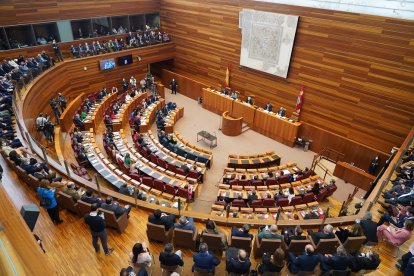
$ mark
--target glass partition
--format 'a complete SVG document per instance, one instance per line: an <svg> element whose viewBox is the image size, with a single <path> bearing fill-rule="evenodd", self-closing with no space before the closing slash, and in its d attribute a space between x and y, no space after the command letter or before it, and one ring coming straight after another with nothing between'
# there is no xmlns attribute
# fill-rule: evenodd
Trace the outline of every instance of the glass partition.
<svg viewBox="0 0 414 276"><path fill-rule="evenodd" d="M92 19L93 37L110 35L111 33L111 29L109 17L105 17L101 18L94 18Z"/></svg>
<svg viewBox="0 0 414 276"><path fill-rule="evenodd" d="M37 45L44 45L52 42L54 39L58 42L60 42L60 40L58 28L56 23L47 23L43 24L33 25L34 32L36 40Z"/></svg>
<svg viewBox="0 0 414 276"><path fill-rule="evenodd" d="M13 26L7 27L5 28L9 43L11 49L28 47L36 45L33 32L32 25L24 25L20 26Z"/></svg>
<svg viewBox="0 0 414 276"><path fill-rule="evenodd" d="M10 49L10 48L6 34L4 28L0 28L0 50L6 50Z"/></svg>
<svg viewBox="0 0 414 276"><path fill-rule="evenodd" d="M81 39L88 38L92 37L91 26L91 20L87 19L89 20L79 20L71 21L71 24L73 36L75 40Z"/></svg>
<svg viewBox="0 0 414 276"><path fill-rule="evenodd" d="M160 17L159 13L154 13L152 14L146 14L145 17L146 21L146 25L150 27L150 29L159 29L160 27Z"/></svg>
<svg viewBox="0 0 414 276"><path fill-rule="evenodd" d="M127 33L129 30L129 23L128 16L116 16L118 17L113 17L111 18L112 24L112 34L120 34Z"/></svg>
<svg viewBox="0 0 414 276"><path fill-rule="evenodd" d="M138 15L133 15L129 16L130 27L131 31L141 31L145 30L145 16L144 14L140 14Z"/></svg>

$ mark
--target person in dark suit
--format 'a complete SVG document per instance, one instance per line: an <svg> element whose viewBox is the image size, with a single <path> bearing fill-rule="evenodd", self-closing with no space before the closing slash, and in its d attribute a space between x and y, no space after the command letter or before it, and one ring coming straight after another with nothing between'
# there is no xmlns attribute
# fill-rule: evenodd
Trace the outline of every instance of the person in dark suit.
<svg viewBox="0 0 414 276"><path fill-rule="evenodd" d="M311 230L308 231L310 235L310 236L314 242L315 246L316 245L319 243L320 239L330 239L335 238L335 234L333 232L333 226L329 224L328 224L326 225L325 225L322 232L313 233Z"/></svg>
<svg viewBox="0 0 414 276"><path fill-rule="evenodd" d="M377 230L378 225L377 224L376 222L372 221L372 214L368 212L367 212L364 217L364 219L359 222L363 230L364 235L366 236L366 240L365 243L369 242L378 243Z"/></svg>
<svg viewBox="0 0 414 276"><path fill-rule="evenodd" d="M100 206L103 202L103 200L94 195L93 196L93 191L91 189L87 189L85 193L81 198L82 201L91 204L97 204L99 208Z"/></svg>
<svg viewBox="0 0 414 276"><path fill-rule="evenodd" d="M350 257L348 256L346 251L342 244L337 249L336 253L332 254L333 255L327 254L321 258L321 268L322 272L327 272L331 270L345 270L348 268L350 261Z"/></svg>
<svg viewBox="0 0 414 276"><path fill-rule="evenodd" d="M246 237L252 239L253 237L253 235L249 233L250 227L248 224L244 224L242 227L242 228L239 229L235 226L233 226L231 234L231 236L240 237Z"/></svg>
<svg viewBox="0 0 414 276"><path fill-rule="evenodd" d="M300 271L304 271L313 272L316 266L320 263L320 259L321 259L320 255L314 253L314 249L312 245L308 244L305 248L305 252L300 255L296 257L293 253L289 252L288 254L289 264L289 270L291 273L296 274Z"/></svg>
<svg viewBox="0 0 414 276"><path fill-rule="evenodd" d="M169 229L174 227L175 221L175 215L171 214L170 215L163 213L158 209L154 211L154 214L153 214L148 217L148 221L151 223L159 225L163 225L165 226L165 230L168 231Z"/></svg>
<svg viewBox="0 0 414 276"><path fill-rule="evenodd" d="M161 264L161 265L170 266L182 266L185 264L184 263L181 256L181 252L179 249L178 251L174 253L174 249L172 244L168 242L165 246L164 251L160 253L159 260Z"/></svg>
<svg viewBox="0 0 414 276"><path fill-rule="evenodd" d="M350 261L349 266L352 272L358 272L361 270L372 270L376 269L379 265L381 261L378 254L369 252L367 253L359 253L350 258Z"/></svg>
<svg viewBox="0 0 414 276"><path fill-rule="evenodd" d="M282 117L286 116L286 109L282 107L280 107L279 112L278 110L277 114Z"/></svg>
<svg viewBox="0 0 414 276"><path fill-rule="evenodd" d="M269 102L265 105L264 110L267 111L271 112L272 110L272 104Z"/></svg>
<svg viewBox="0 0 414 276"><path fill-rule="evenodd" d="M238 249L234 247L231 247L227 249L226 254L226 271L230 273L243 274L248 274L250 270L251 263L248 256L246 251L242 249Z"/></svg>
<svg viewBox="0 0 414 276"><path fill-rule="evenodd" d="M118 218L125 213L127 213L129 217L129 213L131 209L130 205L126 205L125 207L120 206L118 203L113 202L113 198L109 196L109 197L106 198L105 203L103 203L101 204L101 208L114 212L116 218Z"/></svg>
<svg viewBox="0 0 414 276"><path fill-rule="evenodd" d="M171 92L172 90L171 94L177 94L177 89L178 85L175 79L173 78L170 84Z"/></svg>
<svg viewBox="0 0 414 276"><path fill-rule="evenodd" d="M246 103L252 105L253 105L253 100L250 96L246 99Z"/></svg>
<svg viewBox="0 0 414 276"><path fill-rule="evenodd" d="M199 247L199 253L196 253L193 257L194 262L192 270L194 273L194 269L197 268L208 270L214 274L215 268L220 262L221 261L210 252L208 251L208 247L206 243L201 243Z"/></svg>
<svg viewBox="0 0 414 276"><path fill-rule="evenodd" d="M305 240L306 238L307 237L303 235L303 231L300 225L298 225L294 228L290 228L282 232L285 243L288 245L290 244L291 240Z"/></svg>
<svg viewBox="0 0 414 276"><path fill-rule="evenodd" d="M403 272L404 272L403 276L410 276L414 275L414 257L411 257L408 262L406 267Z"/></svg>
<svg viewBox="0 0 414 276"><path fill-rule="evenodd" d="M251 204L253 200L257 200L258 198L258 197L255 190L254 189L250 192L252 193L249 193L247 200L248 200L248 204Z"/></svg>
<svg viewBox="0 0 414 276"><path fill-rule="evenodd" d="M176 229L189 230L193 231L193 233L197 232L197 228L194 225L194 221L192 217L181 216L179 219L179 222L174 225L176 226L174 226Z"/></svg>

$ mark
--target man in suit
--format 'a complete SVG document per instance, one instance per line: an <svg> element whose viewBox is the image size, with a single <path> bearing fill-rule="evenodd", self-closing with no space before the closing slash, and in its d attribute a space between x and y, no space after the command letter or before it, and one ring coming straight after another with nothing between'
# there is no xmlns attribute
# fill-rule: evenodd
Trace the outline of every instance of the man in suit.
<svg viewBox="0 0 414 276"><path fill-rule="evenodd" d="M176 229L189 230L193 231L193 233L197 232L197 228L194 225L194 221L192 217L181 216L179 219L179 222L174 225L176 226L174 226Z"/></svg>
<svg viewBox="0 0 414 276"><path fill-rule="evenodd" d="M259 228L259 232L258 236L259 240L266 239L280 239L283 237L277 233L278 228L276 224L274 224L269 227L269 225L262 229Z"/></svg>
<svg viewBox="0 0 414 276"><path fill-rule="evenodd" d="M233 226L231 234L231 236L240 237L244 237L252 239L253 237L253 235L249 233L250 227L248 224L244 224L242 227L242 228L239 229L235 226Z"/></svg>
<svg viewBox="0 0 414 276"><path fill-rule="evenodd" d="M82 201L91 204L97 204L99 208L100 206L103 202L101 199L94 195L92 189L87 189L85 193L81 198Z"/></svg>
<svg viewBox="0 0 414 276"><path fill-rule="evenodd" d="M114 212L116 218L118 218L126 212L129 217L129 213L131 209L130 205L125 205L125 207L120 206L118 203L113 202L113 198L109 196L109 197L106 198L105 203L103 203L101 204L101 208Z"/></svg>
<svg viewBox="0 0 414 276"><path fill-rule="evenodd" d="M163 225L165 226L165 230L168 231L169 229L174 227L175 219L175 215L171 214L170 215L163 213L158 209L154 211L154 214L153 214L148 217L148 221L151 223L159 225Z"/></svg>
<svg viewBox="0 0 414 276"><path fill-rule="evenodd" d="M380 204L384 207L388 207L387 203L388 204L395 205L397 204L400 204L404 206L410 205L410 203L413 199L414 201L414 186L410 191L397 197L389 199L385 199L385 204Z"/></svg>
<svg viewBox="0 0 414 276"><path fill-rule="evenodd" d="M286 110L282 107L281 106L277 114L282 117L284 117L286 114Z"/></svg>
<svg viewBox="0 0 414 276"><path fill-rule="evenodd" d="M372 214L368 212L367 212L364 217L363 220L359 221L359 223L361 226L363 230L364 235L366 236L366 240L365 243L369 242L378 243L377 230L378 225L376 222L372 221Z"/></svg>
<svg viewBox="0 0 414 276"><path fill-rule="evenodd" d="M313 272L315 268L319 263L321 258L320 255L314 253L314 249L312 245L308 244L305 248L305 252L300 255L296 257L293 253L289 252L288 254L289 264L289 270L291 273L296 274L300 271L302 271Z"/></svg>
<svg viewBox="0 0 414 276"><path fill-rule="evenodd" d="M213 273L214 275L215 268L220 262L221 261L210 252L208 251L208 247L206 243L201 243L199 247L199 253L196 253L193 257L194 262L192 270L194 273L194 269L197 268L207 270Z"/></svg>
<svg viewBox="0 0 414 276"><path fill-rule="evenodd" d="M92 242L96 253L99 253L100 249L98 242L98 239L100 239L106 256L110 255L114 249L113 248L109 248L107 244L107 239L106 224L103 213L97 211L98 209L98 205L96 204L92 204L91 209L91 213L86 215L85 215L84 219L86 224L88 224L89 228L90 228L93 239L93 241Z"/></svg>
<svg viewBox="0 0 414 276"><path fill-rule="evenodd" d="M238 97L237 93L234 91L232 91L230 97L233 99L237 99Z"/></svg>
<svg viewBox="0 0 414 276"><path fill-rule="evenodd" d="M252 105L253 105L253 100L250 96L246 99L246 103Z"/></svg>
<svg viewBox="0 0 414 276"><path fill-rule="evenodd" d="M231 247L227 249L226 254L226 271L230 273L241 274L249 274L250 270L251 263L248 256L246 251L242 249L238 249L233 247Z"/></svg>
<svg viewBox="0 0 414 276"><path fill-rule="evenodd" d="M258 198L258 197L255 190L254 189L250 192L252 193L249 193L248 198L247 198L249 206L251 204L253 200L257 200Z"/></svg>
<svg viewBox="0 0 414 276"><path fill-rule="evenodd" d="M160 253L159 260L161 264L162 265L174 267L172 266L182 266L185 264L184 263L181 256L182 255L180 250L174 253L174 249L172 244L168 242L165 246L164 251Z"/></svg>
<svg viewBox="0 0 414 276"><path fill-rule="evenodd" d="M173 78L170 84L171 92L172 90L171 94L177 94L177 89L178 85L175 79Z"/></svg>
<svg viewBox="0 0 414 276"><path fill-rule="evenodd" d="M284 240L286 244L290 244L291 240L305 240L307 236L303 236L303 231L299 224L294 229L292 228L283 231Z"/></svg>
<svg viewBox="0 0 414 276"><path fill-rule="evenodd" d="M308 232L314 242L315 246L316 245L319 243L320 239L330 239L335 238L335 234L333 232L333 226L329 224L328 224L326 225L325 225L322 232L313 233L310 229Z"/></svg>
<svg viewBox="0 0 414 276"><path fill-rule="evenodd" d="M331 270L346 270L348 267L350 263L350 257L348 256L346 251L343 245L339 245L337 249L337 252L331 255L332 254L327 254L321 258L321 268L323 273L327 272Z"/></svg>
<svg viewBox="0 0 414 276"><path fill-rule="evenodd" d="M265 105L264 110L270 112L272 111L272 104L269 102Z"/></svg>

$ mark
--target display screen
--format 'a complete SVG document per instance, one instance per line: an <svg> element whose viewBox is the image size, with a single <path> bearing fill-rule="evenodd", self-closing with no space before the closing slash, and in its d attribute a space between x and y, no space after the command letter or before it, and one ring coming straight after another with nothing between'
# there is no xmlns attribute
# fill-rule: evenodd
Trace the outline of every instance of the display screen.
<svg viewBox="0 0 414 276"><path fill-rule="evenodd" d="M100 69L103 70L107 70L115 68L115 62L114 58L110 58L112 59L101 60L99 63Z"/></svg>
<svg viewBox="0 0 414 276"><path fill-rule="evenodd" d="M133 61L132 55L126 55L128 56L123 56L118 58L118 65L121 66L129 64L131 64Z"/></svg>

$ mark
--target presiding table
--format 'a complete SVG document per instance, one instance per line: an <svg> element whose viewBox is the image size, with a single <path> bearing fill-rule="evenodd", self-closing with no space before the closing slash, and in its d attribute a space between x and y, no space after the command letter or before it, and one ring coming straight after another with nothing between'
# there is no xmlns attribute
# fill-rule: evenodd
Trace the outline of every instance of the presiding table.
<svg viewBox="0 0 414 276"><path fill-rule="evenodd" d="M375 178L375 176L368 173L361 169L351 165L348 163L340 161L338 161L334 170L333 175L344 180L346 182L348 182L366 191L368 191L369 190L371 186L371 182L373 182Z"/></svg>

